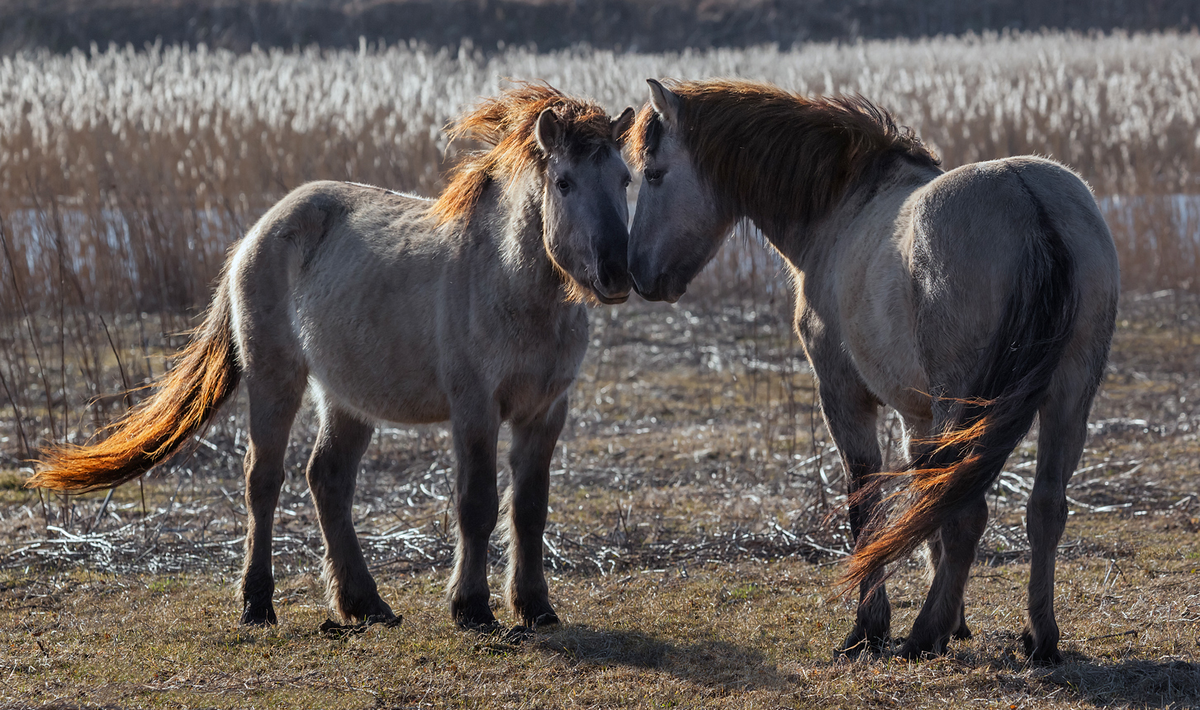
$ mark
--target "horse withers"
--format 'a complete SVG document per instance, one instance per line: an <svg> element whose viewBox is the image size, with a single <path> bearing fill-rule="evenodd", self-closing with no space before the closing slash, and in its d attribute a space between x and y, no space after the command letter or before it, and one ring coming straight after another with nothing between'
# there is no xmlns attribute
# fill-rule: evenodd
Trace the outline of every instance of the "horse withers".
<svg viewBox="0 0 1200 710"><path fill-rule="evenodd" d="M856 624L841 648L849 654L890 645L890 608L884 584L886 566L927 541L933 584L900 654L911 657L944 652L950 637L968 637L962 596L988 515L985 496L1014 448L1039 417L1038 460L1026 518L1032 558L1025 648L1035 662L1057 662L1059 633L1053 610L1054 557L1067 517L1065 486L1081 456L1090 406L1103 373L1114 326L1119 282L1115 246L1090 190L1075 173L1047 159L1020 157L966 165L946 173L917 137L862 97L805 98L768 85L722 80L664 85L651 79L651 101L638 115L629 144L644 175L630 237L630 269L637 291L649 299L675 301L714 254L737 219L750 218L789 265L796 285L795 325L817 378L823 415L841 456L850 486L849 518L856 548L845 581L860 588ZM903 420L908 453L909 504L895 520L883 521L881 455L876 429L879 405L894 407Z"/></svg>
<svg viewBox="0 0 1200 710"><path fill-rule="evenodd" d="M576 376L589 339L585 303L620 303L628 298L626 188L631 177L620 155L621 137L633 119L632 108L613 121L594 103L573 99L545 85L525 84L485 101L457 121L450 136L476 139L492 147L463 161L436 202L355 183L317 182L295 189L265 214L231 253L205 321L152 396L110 427L108 438L90 446L52 448L29 484L64 491L96 490L128 482L170 457L206 424L244 378L249 396L249 442L245 463L248 527L242 584L243 624L275 623L271 550L273 516L284 477L284 452L305 390L312 391L321 422L306 474L326 546L324 570L330 606L347 623L394 620L369 571L350 518L358 465L377 422L426 423L450 420L458 466L455 481L458 541L448 595L453 618L463 627L494 628L486 573L488 540L498 520L497 435L503 420L512 426L507 602L527 627L557 623L542 567L551 456L567 414L567 389Z"/></svg>

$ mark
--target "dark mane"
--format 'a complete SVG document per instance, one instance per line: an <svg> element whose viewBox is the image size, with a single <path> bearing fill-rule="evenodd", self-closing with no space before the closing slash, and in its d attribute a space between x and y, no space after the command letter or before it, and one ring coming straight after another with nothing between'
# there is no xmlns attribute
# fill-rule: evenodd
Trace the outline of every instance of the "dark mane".
<svg viewBox="0 0 1200 710"><path fill-rule="evenodd" d="M485 100L455 122L447 131L451 141L461 138L469 138L494 146L489 150L468 154L451 173L448 185L429 210L439 225L470 215L490 181L507 182L527 169L544 167L545 158L534 137L534 126L543 109L552 108L563 124L565 144L573 149L590 152L612 139L609 118L603 108L593 103L569 97L545 83L521 83L497 96Z"/></svg>
<svg viewBox="0 0 1200 710"><path fill-rule="evenodd" d="M683 142L698 170L722 199L731 200L730 208L754 220L761 229L780 230L791 224L807 225L828 215L852 184L889 157L902 156L935 167L940 161L908 127L897 126L891 115L860 96L803 97L767 84L728 80L669 82L668 86L680 99L679 122ZM643 106L630 133L629 145L639 168L657 148L664 126L651 106Z"/></svg>

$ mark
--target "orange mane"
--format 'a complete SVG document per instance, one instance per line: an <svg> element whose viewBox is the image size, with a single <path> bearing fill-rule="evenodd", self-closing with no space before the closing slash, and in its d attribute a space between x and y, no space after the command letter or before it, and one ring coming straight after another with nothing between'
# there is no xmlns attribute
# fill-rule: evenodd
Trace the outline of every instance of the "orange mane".
<svg viewBox="0 0 1200 710"><path fill-rule="evenodd" d="M539 115L547 108L552 108L564 127L564 141L568 148L591 152L612 138L608 115L600 105L566 96L547 84L523 82L493 98L486 99L446 130L451 141L461 138L473 139L492 146L489 150L468 154L451 173L448 185L429 210L439 225L455 221L471 214L489 183L493 181L508 182L529 168L544 168L545 158L534 137L534 128Z"/></svg>
<svg viewBox="0 0 1200 710"><path fill-rule="evenodd" d="M728 207L752 219L763 229L781 229L791 224L807 225L827 215L844 195L848 187L888 156L902 156L935 167L940 161L909 128L897 126L891 115L860 96L804 97L769 85L737 80L710 80L666 83L680 99L679 121L681 137L697 168ZM642 108L630 132L629 144L634 160L640 168L657 149L665 128L650 104Z"/></svg>

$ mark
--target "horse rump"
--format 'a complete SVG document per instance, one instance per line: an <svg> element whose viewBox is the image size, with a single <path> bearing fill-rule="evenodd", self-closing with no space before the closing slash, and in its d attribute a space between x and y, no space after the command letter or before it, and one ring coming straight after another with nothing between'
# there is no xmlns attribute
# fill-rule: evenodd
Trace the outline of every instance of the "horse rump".
<svg viewBox="0 0 1200 710"><path fill-rule="evenodd" d="M862 537L841 581L847 588L859 584L886 565L905 556L936 532L943 523L983 497L998 477L1008 456L1029 430L1060 363L1077 317L1078 303L1072 254L1039 201L1021 181L1036 207L1040 233L1029 240L998 327L985 351L966 397L950 400L950 416L940 433L928 442L924 452L901 474L909 477L910 504L899 517ZM859 501L874 493L892 474L884 473L854 494Z"/></svg>

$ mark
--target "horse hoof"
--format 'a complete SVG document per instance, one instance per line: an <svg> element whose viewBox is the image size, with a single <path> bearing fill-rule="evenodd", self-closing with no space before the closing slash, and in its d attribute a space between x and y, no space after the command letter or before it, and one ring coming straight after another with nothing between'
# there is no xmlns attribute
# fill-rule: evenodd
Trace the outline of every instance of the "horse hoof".
<svg viewBox="0 0 1200 710"><path fill-rule="evenodd" d="M961 623L957 628L951 635L953 639L960 640L967 640L973 638L973 633L965 623Z"/></svg>
<svg viewBox="0 0 1200 710"><path fill-rule="evenodd" d="M1024 650L1031 664L1036 665L1057 665L1062 663L1063 659L1061 654L1057 648L1057 644L1048 648L1038 648L1033 636L1029 629L1024 629L1021 634L1021 639Z"/></svg>
<svg viewBox="0 0 1200 710"><path fill-rule="evenodd" d="M489 621L481 621L477 622L461 620L457 622L458 626L461 630L468 631L484 635L489 635L496 634L506 629L494 618Z"/></svg>
<svg viewBox="0 0 1200 710"><path fill-rule="evenodd" d="M326 635L342 637L365 632L370 626L381 625L387 628L393 628L398 626L402 623L403 617L398 615L378 615L368 617L361 622L349 624L342 624L329 618L319 626L319 632Z"/></svg>
<svg viewBox="0 0 1200 710"><path fill-rule="evenodd" d="M856 628L846 638L836 652L838 656L844 657L852 660L857 658L865 651L876 653L882 652L890 646L891 639L888 635L872 637L867 636Z"/></svg>
<svg viewBox="0 0 1200 710"><path fill-rule="evenodd" d="M900 650L896 655L901 658L912 661L915 661L934 658L938 656L943 655L946 651L945 643L927 643L915 642L910 638L904 642Z"/></svg>
<svg viewBox="0 0 1200 710"><path fill-rule="evenodd" d="M535 634L533 629L525 626L515 626L505 631L500 635L503 642L518 645L528 640L533 638Z"/></svg>
<svg viewBox="0 0 1200 710"><path fill-rule="evenodd" d="M362 623L362 626L381 625L387 628L394 628L400 626L403 620L403 616L390 613L386 614L371 615L365 618Z"/></svg>
<svg viewBox="0 0 1200 710"><path fill-rule="evenodd" d="M239 622L242 626L270 626L277 625L277 617L272 605L267 605L265 608L261 607L254 607L247 605L244 609Z"/></svg>
<svg viewBox="0 0 1200 710"><path fill-rule="evenodd" d="M559 618L555 612L551 611L538 615L529 626L533 629L539 629L547 627L559 625L561 623Z"/></svg>

